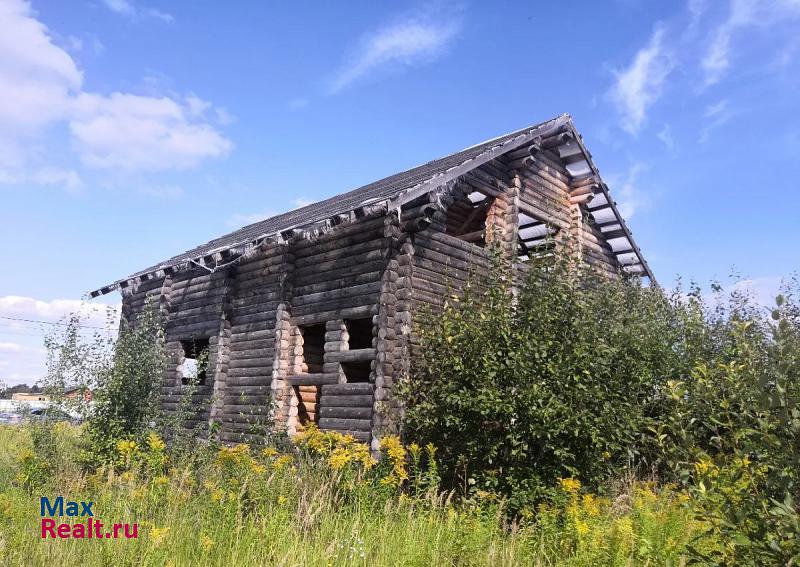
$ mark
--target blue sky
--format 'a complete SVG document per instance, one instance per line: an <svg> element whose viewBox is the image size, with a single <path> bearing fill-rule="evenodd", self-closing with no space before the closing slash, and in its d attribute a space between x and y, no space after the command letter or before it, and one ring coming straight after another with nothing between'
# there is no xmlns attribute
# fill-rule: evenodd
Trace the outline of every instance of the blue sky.
<svg viewBox="0 0 800 567"><path fill-rule="evenodd" d="M0 281L0 316L50 322L80 306L83 293L242 225L361 185L497 135L570 112L660 283L671 286L678 275L704 282L738 272L763 296L800 265L800 196L792 166L800 161L800 0L546 2L448 3L238 3L99 0L73 2L0 0L0 237L3 266ZM0 318L0 382L35 381L42 369L41 325Z"/></svg>

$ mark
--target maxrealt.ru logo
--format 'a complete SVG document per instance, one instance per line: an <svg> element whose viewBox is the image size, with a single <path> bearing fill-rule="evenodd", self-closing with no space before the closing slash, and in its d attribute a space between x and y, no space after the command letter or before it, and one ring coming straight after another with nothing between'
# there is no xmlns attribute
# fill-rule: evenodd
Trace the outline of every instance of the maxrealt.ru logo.
<svg viewBox="0 0 800 567"><path fill-rule="evenodd" d="M58 496L52 502L46 497L40 498L41 534L41 539L86 539L119 538L134 539L138 538L138 524L115 523L104 530L104 524L94 517L93 502L65 501L64 496ZM78 522L68 523L55 521L54 517L65 518L76 518L85 519L85 523Z"/></svg>

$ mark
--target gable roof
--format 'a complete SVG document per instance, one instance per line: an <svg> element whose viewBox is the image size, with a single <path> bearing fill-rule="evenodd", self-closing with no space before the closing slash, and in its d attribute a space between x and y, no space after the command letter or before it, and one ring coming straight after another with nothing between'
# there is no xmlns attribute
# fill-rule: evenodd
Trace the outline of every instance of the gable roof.
<svg viewBox="0 0 800 567"><path fill-rule="evenodd" d="M309 226L375 203L388 202L397 207L464 174L497 157L534 140L544 138L568 129L574 131L570 116L565 114L550 120L500 136L405 171L390 176L353 190L249 225L177 255L92 292L92 297L108 293L132 280L145 279L164 270L190 265L202 265L202 258L236 249L242 254L247 247L257 246L263 241L289 230ZM652 280L652 275L631 237L630 242L646 273ZM584 152L591 172L598 173L581 142L580 147ZM609 200L620 223L628 231L613 202ZM607 196L607 187L602 190Z"/></svg>

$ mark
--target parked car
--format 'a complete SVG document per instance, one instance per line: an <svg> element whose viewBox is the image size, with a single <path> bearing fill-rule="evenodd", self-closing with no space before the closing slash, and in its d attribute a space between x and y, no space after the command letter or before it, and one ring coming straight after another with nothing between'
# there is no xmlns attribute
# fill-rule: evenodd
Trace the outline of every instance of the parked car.
<svg viewBox="0 0 800 567"><path fill-rule="evenodd" d="M29 419L37 421L56 422L66 421L75 424L79 424L82 420L56 407L50 406L48 407L31 410Z"/></svg>
<svg viewBox="0 0 800 567"><path fill-rule="evenodd" d="M12 425L20 423L23 419L22 415L18 413L2 412L4 413L0 413L0 424L8 424Z"/></svg>

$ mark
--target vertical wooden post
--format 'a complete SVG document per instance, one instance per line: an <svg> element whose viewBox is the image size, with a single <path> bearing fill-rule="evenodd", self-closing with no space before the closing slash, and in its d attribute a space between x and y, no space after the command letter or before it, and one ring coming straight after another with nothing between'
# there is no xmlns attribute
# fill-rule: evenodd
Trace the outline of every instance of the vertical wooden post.
<svg viewBox="0 0 800 567"><path fill-rule="evenodd" d="M222 306L219 330L217 336L212 338L215 343L215 349L214 366L209 368L210 374L213 378L213 386L212 403L209 416L209 428L216 421L220 419L224 409L224 396L226 392L227 374L230 357L231 326L230 319L232 309L230 305L232 289L234 283L230 273L226 273L226 278L224 284L226 288ZM209 367L212 361L209 360Z"/></svg>
<svg viewBox="0 0 800 567"><path fill-rule="evenodd" d="M401 234L398 214L394 212L385 216L382 249L388 262L382 274L378 310L373 327L375 335L373 341L376 351L371 377L374 381L374 393L371 449L379 451L381 436L398 432L398 422L392 412L394 380L401 362L396 356L396 319L399 301L398 294L398 285L400 266L396 258L399 247L399 238Z"/></svg>
<svg viewBox="0 0 800 567"><path fill-rule="evenodd" d="M295 258L291 252L291 241L281 245L283 249L281 265L282 275L280 289L280 302L276 310L275 339L275 354L273 365L271 388L271 399L273 404L275 428L278 431L285 431L292 436L296 431L296 420L298 400L293 391L285 379L289 375L290 365L294 363L294 349L299 331L291 322L291 299L293 295L293 277Z"/></svg>

